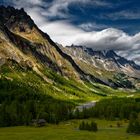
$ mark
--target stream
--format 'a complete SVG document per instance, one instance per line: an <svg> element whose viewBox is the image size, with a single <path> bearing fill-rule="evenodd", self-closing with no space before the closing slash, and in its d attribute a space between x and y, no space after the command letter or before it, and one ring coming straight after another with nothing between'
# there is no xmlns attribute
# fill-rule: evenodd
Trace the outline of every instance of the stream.
<svg viewBox="0 0 140 140"><path fill-rule="evenodd" d="M84 110L82 109L85 108L87 109L93 107L97 104L95 103L99 101L90 101L92 102L88 102L80 105L75 108L78 109L80 111Z"/></svg>

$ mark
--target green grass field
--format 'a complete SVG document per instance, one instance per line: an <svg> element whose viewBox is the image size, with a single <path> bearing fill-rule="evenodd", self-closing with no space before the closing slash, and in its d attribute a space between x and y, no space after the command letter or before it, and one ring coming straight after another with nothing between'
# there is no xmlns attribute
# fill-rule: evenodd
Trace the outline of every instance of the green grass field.
<svg viewBox="0 0 140 140"><path fill-rule="evenodd" d="M78 125L80 121L74 120L66 122L65 122L58 125L48 125L45 127L38 128L32 127L26 127L22 126L16 127L0 128L0 140L139 140L140 138L140 136L136 135L131 135L126 133L126 131L127 123L123 122L122 123L122 127L118 128L116 124L118 123L115 121L96 120L94 121L96 121L98 125L99 131L95 133L95 132L82 131L78 130ZM110 127L111 124L114 127Z"/></svg>

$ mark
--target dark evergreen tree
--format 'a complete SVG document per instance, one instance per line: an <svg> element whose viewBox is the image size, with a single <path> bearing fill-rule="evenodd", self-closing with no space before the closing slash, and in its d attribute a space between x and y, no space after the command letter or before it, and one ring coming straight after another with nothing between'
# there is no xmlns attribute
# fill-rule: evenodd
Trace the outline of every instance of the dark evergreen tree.
<svg viewBox="0 0 140 140"><path fill-rule="evenodd" d="M90 127L91 127L91 131L95 131L94 132L98 131L97 125L98 124L92 121Z"/></svg>
<svg viewBox="0 0 140 140"><path fill-rule="evenodd" d="M90 123L82 121L79 126L79 130L83 130L94 131L94 132L98 131L97 125L98 124L92 121L91 123Z"/></svg>
<svg viewBox="0 0 140 140"><path fill-rule="evenodd" d="M140 134L140 119L138 114L137 118L133 118L135 117L133 115L135 114L130 115L134 117L131 117L131 118L129 122L128 128L127 129L127 133L131 133Z"/></svg>

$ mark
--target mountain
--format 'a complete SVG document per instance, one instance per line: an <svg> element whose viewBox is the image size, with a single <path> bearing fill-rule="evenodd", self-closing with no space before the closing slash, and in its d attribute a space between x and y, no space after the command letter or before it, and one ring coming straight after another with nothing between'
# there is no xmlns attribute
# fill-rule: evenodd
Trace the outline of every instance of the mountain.
<svg viewBox="0 0 140 140"><path fill-rule="evenodd" d="M78 73L75 71L70 62L61 55L59 51L58 53L57 47L47 34L45 34L41 31L38 28L34 23L32 19L25 13L23 9L19 10L17 10L11 7L5 8L6 7L1 7L0 10L0 17L1 21L4 26L3 27L4 31L3 31L7 36L9 38L10 42L17 46L20 51L28 56L31 55L36 59L40 61L43 65L50 67L54 70L60 73L65 76L73 77L78 79ZM10 49L6 50L9 51ZM17 59L14 60L17 61Z"/></svg>
<svg viewBox="0 0 140 140"><path fill-rule="evenodd" d="M131 81L133 84L134 85L138 86L139 81L140 77L140 66L136 64L135 63L134 61L130 61L118 55L112 50L105 50L101 51L93 50L92 48L88 48L81 46L71 45L73 46L68 46L64 47L60 46L63 50L64 52L69 54L79 66L82 70L90 74L95 76L100 79L106 83L112 83L116 85L117 86L127 87L128 81ZM127 81L125 86L124 82L122 83L121 84L122 80L125 81Z"/></svg>
<svg viewBox="0 0 140 140"><path fill-rule="evenodd" d="M4 31L7 35L10 40L14 45L18 46L18 49L28 56L31 55L45 66L50 68L63 76L77 80L82 80L80 79L88 80L90 76L90 80L97 81L95 82L105 83L99 79L84 72L83 71L73 60L70 56L65 53L51 40L49 36L41 31L35 24L32 19L28 16L24 10L25 9L18 10L11 7L6 8L1 6L0 11L0 15L1 23L3 26Z"/></svg>
<svg viewBox="0 0 140 140"><path fill-rule="evenodd" d="M96 52L90 49L78 46L62 47L56 43L52 41L48 34L41 31L36 25L29 15L22 9L16 9L12 7L7 7L1 6L0 9L0 76L1 85L0 93L13 93L18 92L17 87L20 92L33 90L35 93L39 93L47 95L52 97L56 99L67 100L88 100L92 98L100 98L100 96L104 96L116 94L121 92L117 88L119 87L124 88L128 88L133 89L139 81L139 77L137 75L139 72L139 67L133 61L129 67L120 68L131 62L125 59L120 57L112 51L105 52ZM128 72L133 72L133 76L130 77ZM127 95L127 92L121 91L122 94ZM121 60L117 60L118 57ZM126 72L128 75L127 77Z"/></svg>
<svg viewBox="0 0 140 140"><path fill-rule="evenodd" d="M61 50L59 46L51 40L51 39L47 34L42 32L35 24L34 22L26 12L22 9L16 9L12 7L7 7L1 6L0 9L0 88L0 94L5 93L5 96L11 94L16 94L26 92L38 93L47 95L55 99L68 100L74 100L76 101L81 100L85 100L91 98L98 98L98 95L104 94L104 86L108 84L97 78L93 75L91 75L83 71L72 58L71 56ZM107 89L114 93L119 92L107 87ZM97 82L98 86L102 86L98 89L97 86L93 86ZM104 85L99 85L103 83Z"/></svg>

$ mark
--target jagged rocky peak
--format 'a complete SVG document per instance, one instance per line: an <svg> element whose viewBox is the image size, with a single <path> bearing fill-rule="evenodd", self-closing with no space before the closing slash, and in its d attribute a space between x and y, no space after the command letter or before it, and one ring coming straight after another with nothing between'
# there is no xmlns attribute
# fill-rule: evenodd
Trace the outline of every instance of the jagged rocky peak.
<svg viewBox="0 0 140 140"><path fill-rule="evenodd" d="M17 29L21 32L25 32L27 27L30 29L32 29L34 25L35 25L33 21L30 17L24 10L23 8L19 9L16 9L12 7L8 6L9 7L0 6L0 17L1 21L0 22L1 22L11 30L15 30Z"/></svg>
<svg viewBox="0 0 140 140"><path fill-rule="evenodd" d="M128 80L132 81L132 84L135 80L135 78L138 79L140 79L140 66L139 66L132 61L128 60L123 57L119 56L114 50L96 50L92 48L86 48L85 46L81 46L71 45L73 46L63 47L63 50L71 56L80 67L83 70L88 73L92 75L96 75L96 77L102 79L100 80L105 81L108 83L112 83L116 85L118 85L114 77L116 77L116 74L122 73L125 74L128 79Z"/></svg>
<svg viewBox="0 0 140 140"><path fill-rule="evenodd" d="M84 49L84 46L76 45L72 44L71 46L66 46L68 47L77 48Z"/></svg>
<svg viewBox="0 0 140 140"><path fill-rule="evenodd" d="M92 48L87 48L86 46L82 46L72 45L71 46L67 46L65 47L72 51L74 51L74 53L78 55L78 50L79 52L80 54L80 52L85 53L96 58L101 59L99 58L106 59L108 58L109 59L117 58L119 56L112 50L95 50Z"/></svg>
<svg viewBox="0 0 140 140"><path fill-rule="evenodd" d="M77 54L78 54L78 50L79 52L83 51L82 52L87 54L98 59L105 59L114 61L119 64L122 65L130 65L136 68L136 69L140 69L140 65L139 67L135 62L131 60L127 60L126 58L120 56L113 50L96 50L92 48L88 48L84 46L70 45L72 46L67 46L65 47L69 49L72 50L70 51L75 50L74 53Z"/></svg>
<svg viewBox="0 0 140 140"><path fill-rule="evenodd" d="M61 51L57 45L57 44L52 41L47 33L42 32L36 25L29 15L23 10L25 9L16 9L12 7L6 7L2 6L0 9L0 17L1 21L0 22L3 26L3 30L4 28L7 37L1 47L6 53L7 58L9 58L9 56L11 48L15 49L15 48L20 52L24 54L24 57L28 57L30 56L37 62L38 62L45 67L49 68L58 73L69 78L78 79L79 81L81 75L78 68L79 68L74 62L71 57ZM9 46L7 50L4 50L5 46ZM10 45L5 45L7 44L7 40L9 40ZM5 38L5 36L0 36L0 38Z"/></svg>
<svg viewBox="0 0 140 140"><path fill-rule="evenodd" d="M0 26L0 41L1 45L0 50L0 54L2 58L14 60L21 65L21 62L28 60L28 62L32 62L34 71L38 67L49 68L63 76L74 79L79 81L84 80L91 82L96 82L107 85L115 85L117 82L110 82L110 79L113 80L113 76L112 72L120 72L124 71L129 75L133 73L136 78L138 75L132 67L127 69L120 69L120 65L126 66L124 65L129 63L129 61L119 56L112 50L102 51L93 50L92 48L87 48L84 46L77 46L73 45L71 46L63 47L59 44L54 43L48 35L40 30L35 24L34 22L26 12L22 9L15 9L12 7L5 7L1 6L0 9L0 24L3 26ZM135 63L132 63L132 64L134 68Z"/></svg>

